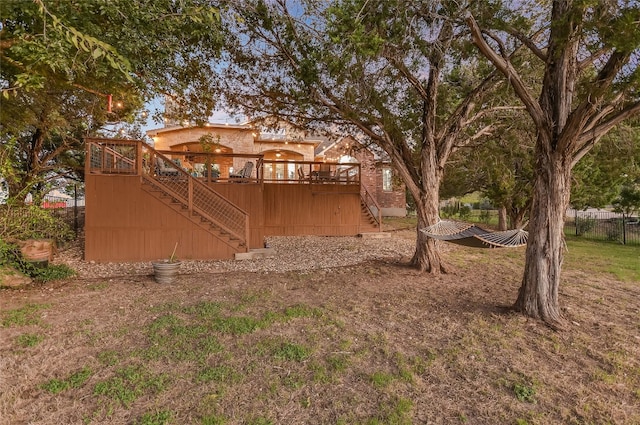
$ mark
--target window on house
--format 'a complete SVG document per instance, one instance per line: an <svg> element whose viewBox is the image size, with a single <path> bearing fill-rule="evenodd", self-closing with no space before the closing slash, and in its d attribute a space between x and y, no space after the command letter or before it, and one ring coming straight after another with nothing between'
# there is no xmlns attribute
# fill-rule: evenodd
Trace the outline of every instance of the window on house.
<svg viewBox="0 0 640 425"><path fill-rule="evenodd" d="M391 168L386 167L382 169L382 187L383 191L391 191L393 190L392 183L392 172Z"/></svg>

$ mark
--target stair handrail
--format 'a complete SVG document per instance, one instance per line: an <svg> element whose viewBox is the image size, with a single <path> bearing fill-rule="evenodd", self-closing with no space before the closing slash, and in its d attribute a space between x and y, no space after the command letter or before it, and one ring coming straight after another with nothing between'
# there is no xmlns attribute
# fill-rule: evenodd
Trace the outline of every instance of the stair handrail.
<svg viewBox="0 0 640 425"><path fill-rule="evenodd" d="M364 184L361 184L361 192L360 190L361 199L367 208L377 224L378 230L380 233L382 230L382 217L381 210L377 202L369 192ZM377 214L374 215L372 211L372 206L376 208Z"/></svg>
<svg viewBox="0 0 640 425"><path fill-rule="evenodd" d="M192 176L176 164L169 158L143 142L139 141L142 145L142 153L144 160L148 160L147 164L143 163L141 170L142 176L152 182L187 207L190 214L196 212L222 229L238 239L248 248L249 238L249 217L248 213ZM170 180L174 183L183 181L187 182L186 192L187 196L182 195L166 184L159 177L155 171L156 157L164 161L166 167L178 172L175 179ZM225 210L225 214L220 216L228 220L223 222L194 202L194 194L196 190L209 196L219 202ZM241 222L242 226L232 226L235 221Z"/></svg>

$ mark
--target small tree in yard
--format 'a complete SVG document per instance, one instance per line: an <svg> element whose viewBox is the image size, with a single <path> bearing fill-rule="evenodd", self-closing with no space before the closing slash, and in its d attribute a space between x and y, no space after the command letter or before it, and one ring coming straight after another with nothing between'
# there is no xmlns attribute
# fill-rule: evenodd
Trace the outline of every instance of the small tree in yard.
<svg viewBox="0 0 640 425"><path fill-rule="evenodd" d="M640 184L627 184L622 187L619 197L614 200L614 207L617 212L622 212L628 215L632 215L636 212L640 211Z"/></svg>
<svg viewBox="0 0 640 425"><path fill-rule="evenodd" d="M499 131L492 135L490 139L468 149L460 149L447 166L444 188L458 190L451 195L458 196L478 190L498 208L498 230L522 228L527 222L531 201L533 166L533 136L529 119L524 111L518 110L501 117L507 124Z"/></svg>
<svg viewBox="0 0 640 425"><path fill-rule="evenodd" d="M624 187L631 187L640 182L640 120L632 119L620 125L603 137L602 141L594 146L592 150L580 160L573 169L571 192L571 207L578 209L585 209L589 207L603 208L616 202Z"/></svg>
<svg viewBox="0 0 640 425"><path fill-rule="evenodd" d="M505 76L531 117L537 130L535 153L535 177L524 274L515 308L530 316L540 318L553 327L563 325L558 299L558 291L563 258L564 236L563 231L565 212L569 202L572 168L604 135L622 121L640 113L640 5L633 1L604 1L598 2L563 0L552 0L548 16L540 20L546 26L531 31L532 37L525 34L520 24L523 20L522 9L526 6L534 7L537 3L524 1L517 4L518 10L503 10L500 22L482 27L472 14L468 14L466 20L472 32L474 42L481 53L491 61ZM504 40L518 39L533 52L543 65L545 70L541 88L537 96L510 62ZM501 29L493 34L492 27Z"/></svg>

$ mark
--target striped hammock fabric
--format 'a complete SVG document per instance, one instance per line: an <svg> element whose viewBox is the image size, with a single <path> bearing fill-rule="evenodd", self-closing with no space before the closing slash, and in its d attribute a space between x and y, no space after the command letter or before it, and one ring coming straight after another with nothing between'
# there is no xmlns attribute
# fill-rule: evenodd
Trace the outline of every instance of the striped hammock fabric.
<svg viewBox="0 0 640 425"><path fill-rule="evenodd" d="M473 224L446 220L442 220L434 225L421 229L424 234L431 238L471 247L488 248L518 247L526 245L529 233L521 229L493 232L481 228Z"/></svg>

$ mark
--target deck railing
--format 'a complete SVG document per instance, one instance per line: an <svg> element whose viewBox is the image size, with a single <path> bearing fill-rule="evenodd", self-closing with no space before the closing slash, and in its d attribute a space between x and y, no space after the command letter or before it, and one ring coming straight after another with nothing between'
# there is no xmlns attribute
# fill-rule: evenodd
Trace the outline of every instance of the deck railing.
<svg viewBox="0 0 640 425"><path fill-rule="evenodd" d="M86 146L87 153L86 164L86 169L88 173L111 174L138 174L139 170L137 160L139 147L137 142L129 140L109 139L86 139Z"/></svg>
<svg viewBox="0 0 640 425"><path fill-rule="evenodd" d="M151 184L168 192L186 206L190 214L196 213L210 221L246 245L249 238L249 226L247 213L211 189L205 184L192 176L171 159L147 145L142 145L143 165L143 175Z"/></svg>
<svg viewBox="0 0 640 425"><path fill-rule="evenodd" d="M310 161L291 161L269 160L263 160L263 178L265 182L274 183L291 183L314 184L360 184L360 164Z"/></svg>
<svg viewBox="0 0 640 425"><path fill-rule="evenodd" d="M360 164L310 161L299 161L264 159L262 154L246 154L163 150L159 152L168 157L188 173L202 181L210 183L276 183L329 184L360 184ZM248 163L252 163L249 175L240 176Z"/></svg>
<svg viewBox="0 0 640 425"><path fill-rule="evenodd" d="M235 183L262 183L262 168L263 158L262 154L237 154L206 152L197 152L166 150L157 151L169 158L178 166L193 177L205 182L226 183L230 182Z"/></svg>

